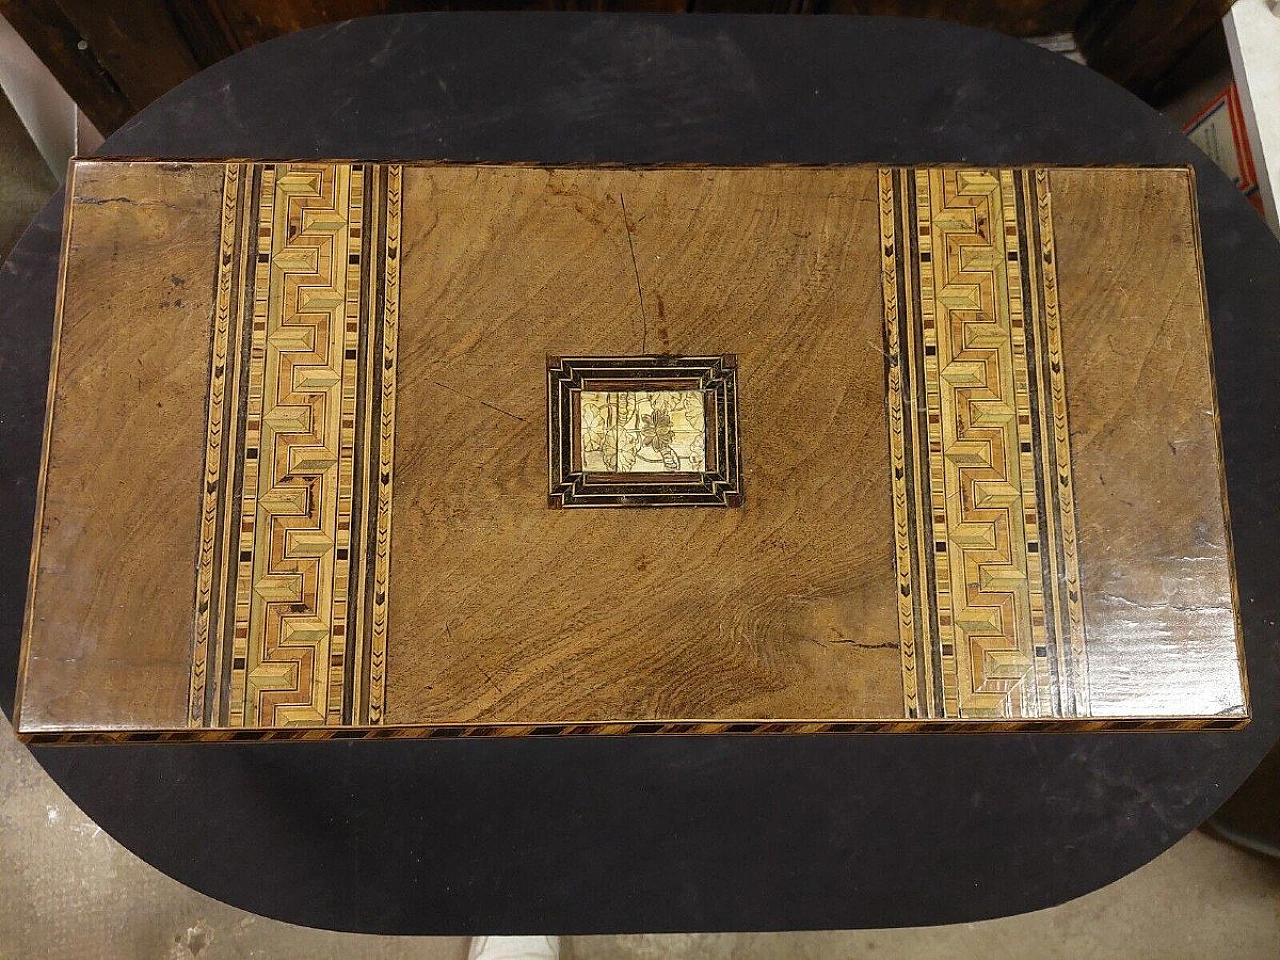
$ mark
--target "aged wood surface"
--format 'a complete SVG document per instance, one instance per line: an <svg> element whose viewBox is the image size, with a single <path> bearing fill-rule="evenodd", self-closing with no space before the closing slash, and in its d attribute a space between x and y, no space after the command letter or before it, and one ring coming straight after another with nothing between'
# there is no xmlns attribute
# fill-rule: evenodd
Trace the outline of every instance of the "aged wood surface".
<svg viewBox="0 0 1280 960"><path fill-rule="evenodd" d="M389 659L413 667L389 672L389 721L435 716L471 722L524 714L531 720L843 718L852 702L871 715L894 715L900 710L881 333L876 181L870 172L776 170L627 172L424 167L407 173L405 209L432 210L429 220L407 228L400 369L403 417L398 431L393 582L415 582L392 591L392 620L414 628L393 634ZM691 356L737 354L746 501L740 510L545 510L544 356L638 355L652 352Z"/></svg>
<svg viewBox="0 0 1280 960"><path fill-rule="evenodd" d="M0 13L37 55L88 118L104 134L114 131L135 114L142 104L135 104L107 72L96 52L89 48L77 27L56 0L0 0ZM139 49L130 45L130 53ZM173 79L175 84L186 77Z"/></svg>
<svg viewBox="0 0 1280 960"><path fill-rule="evenodd" d="M1208 34L1215 30L1221 35L1221 21L1234 0L1169 0L1159 3L1128 3L1093 0L1082 13L1076 25L1076 36L1082 52L1090 66L1157 107L1177 97L1184 80L1178 75L1184 60Z"/></svg>
<svg viewBox="0 0 1280 960"><path fill-rule="evenodd" d="M194 615L192 596L203 450L191 442L204 434L213 292L222 192L222 165L78 164L73 168L56 363L52 432L47 436L43 502L37 543L38 587L29 599L29 630L38 639L27 649L21 705L25 727L90 725L102 729L172 726L185 703Z"/></svg>
<svg viewBox="0 0 1280 960"><path fill-rule="evenodd" d="M998 170L829 167L610 169L378 164L80 162L71 197L58 367L18 730L35 739L496 735L536 733L1231 726L1248 718L1237 641L1192 187L1188 170ZM585 472L586 488L674 490L654 501L561 504L554 498L557 436L566 440L560 466ZM740 456L742 486L712 509L686 493L726 464ZM719 386L724 362L733 373L732 445ZM569 371L560 407L549 370Z"/></svg>
<svg viewBox="0 0 1280 960"><path fill-rule="evenodd" d="M1240 675L1233 654L1237 633L1230 566L1222 561L1229 537L1217 496L1220 481L1208 471L1219 458L1218 427L1206 332L1198 239L1192 217L1193 187L1188 174L1138 170L1122 178L1099 178L1086 171L1059 170L1049 175L1055 202L1064 344L1069 380L1082 579L1094 715L1234 712L1238 708ZM1152 237L1160 238L1160 257L1148 254Z"/></svg>

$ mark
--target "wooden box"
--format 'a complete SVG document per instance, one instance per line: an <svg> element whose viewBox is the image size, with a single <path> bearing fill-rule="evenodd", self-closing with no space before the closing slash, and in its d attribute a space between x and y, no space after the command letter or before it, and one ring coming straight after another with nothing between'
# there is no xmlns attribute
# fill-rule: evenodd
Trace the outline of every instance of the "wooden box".
<svg viewBox="0 0 1280 960"><path fill-rule="evenodd" d="M601 169L482 165L85 160L71 169L53 373L19 700L19 734L37 742L489 735L1232 727L1247 720L1192 179L1189 169L1004 169L825 167Z"/></svg>

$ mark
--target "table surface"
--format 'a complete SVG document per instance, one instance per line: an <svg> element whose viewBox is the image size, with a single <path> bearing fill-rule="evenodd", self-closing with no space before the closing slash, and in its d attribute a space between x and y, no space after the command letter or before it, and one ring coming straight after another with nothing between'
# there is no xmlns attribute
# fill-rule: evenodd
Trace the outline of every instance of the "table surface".
<svg viewBox="0 0 1280 960"><path fill-rule="evenodd" d="M969 921L1046 907L1092 890L1147 862L1210 815L1252 769L1280 733L1277 562L1280 394L1272 388L1280 362L1280 249L1232 184L1163 118L1096 74L1028 44L970 29L906 19L443 14L373 18L295 34L245 52L195 77L129 121L99 152L112 155L589 162L1093 164L1195 164L1254 721L1241 732L657 738L588 738L41 748L37 759L87 815L137 855L181 882L242 908L302 925L388 934L730 930L876 927ZM0 705L12 707L46 388L62 196L44 209L0 272L0 535L11 548L0 557Z"/></svg>

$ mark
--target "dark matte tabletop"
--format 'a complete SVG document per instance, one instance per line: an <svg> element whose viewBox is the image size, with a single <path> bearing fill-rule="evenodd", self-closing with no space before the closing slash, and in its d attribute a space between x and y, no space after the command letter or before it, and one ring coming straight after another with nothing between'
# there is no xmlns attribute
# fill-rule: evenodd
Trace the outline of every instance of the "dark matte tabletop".
<svg viewBox="0 0 1280 960"><path fill-rule="evenodd" d="M865 18L449 14L374 18L296 34L252 49L199 74L142 112L105 143L102 154L159 157L345 158L573 162L1104 164L1196 164L1240 597L1255 720L1242 732L768 737L506 739L44 748L33 752L73 801L122 844L172 877L235 906L298 924L376 933L550 933L872 927L969 921L1046 907L1090 891L1146 863L1206 818L1245 778L1277 737L1280 708L1277 654L1280 430L1280 249L1233 185L1162 117L1097 74L1021 41L939 23ZM0 271L0 672L0 702L12 710L44 409L62 202L53 198Z"/></svg>

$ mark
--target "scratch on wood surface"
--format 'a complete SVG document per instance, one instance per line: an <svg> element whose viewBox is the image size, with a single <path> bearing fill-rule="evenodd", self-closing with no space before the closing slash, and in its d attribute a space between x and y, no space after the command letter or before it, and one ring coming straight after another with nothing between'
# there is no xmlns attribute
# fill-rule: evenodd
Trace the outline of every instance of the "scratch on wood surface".
<svg viewBox="0 0 1280 960"><path fill-rule="evenodd" d="M437 386L480 404L504 415L522 422L527 423L527 419L502 408L496 405L474 396L449 385L436 380L429 381Z"/></svg>
<svg viewBox="0 0 1280 960"><path fill-rule="evenodd" d="M644 304L644 298L633 241L631 226L627 213L624 194L619 190L620 200L631 259L639 300L642 323L642 341L640 354L647 354L647 316Z"/></svg>

